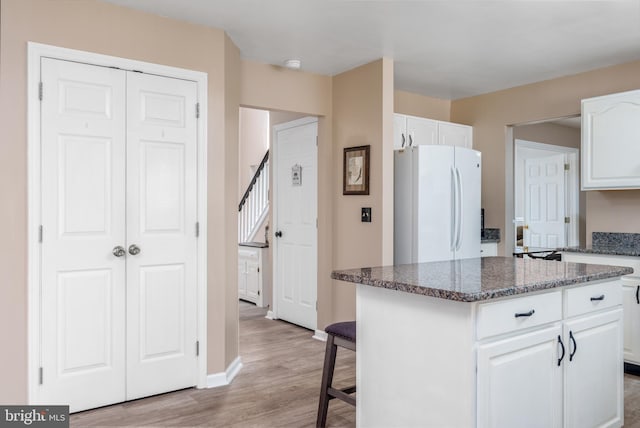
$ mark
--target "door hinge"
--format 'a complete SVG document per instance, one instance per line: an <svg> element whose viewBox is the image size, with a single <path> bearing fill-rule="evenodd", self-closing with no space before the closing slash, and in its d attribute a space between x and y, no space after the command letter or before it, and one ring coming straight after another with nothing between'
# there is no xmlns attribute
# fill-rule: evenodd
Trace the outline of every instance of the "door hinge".
<svg viewBox="0 0 640 428"><path fill-rule="evenodd" d="M570 165L569 163L565 163L564 165L564 169L565 171L569 171L570 169Z"/></svg>
<svg viewBox="0 0 640 428"><path fill-rule="evenodd" d="M199 237L199 222L196 222L195 227L195 236L198 237Z"/></svg>
<svg viewBox="0 0 640 428"><path fill-rule="evenodd" d="M260 272L260 268L258 266L257 270L258 274Z"/></svg>
<svg viewBox="0 0 640 428"><path fill-rule="evenodd" d="M318 136L316 136L316 146L318 146Z"/></svg>
<svg viewBox="0 0 640 428"><path fill-rule="evenodd" d="M318 227L318 220L316 217L316 230Z"/></svg>
<svg viewBox="0 0 640 428"><path fill-rule="evenodd" d="M196 356L199 356L199 341L196 341Z"/></svg>
<svg viewBox="0 0 640 428"><path fill-rule="evenodd" d="M570 217L565 217L564 219L564 223L569 224L570 222Z"/></svg>
<svg viewBox="0 0 640 428"><path fill-rule="evenodd" d="M38 235L38 242L41 243L43 242L43 226L41 225L39 226Z"/></svg>
<svg viewBox="0 0 640 428"><path fill-rule="evenodd" d="M318 309L318 302L316 301L315 307L316 305L316 312Z"/></svg>
<svg viewBox="0 0 640 428"><path fill-rule="evenodd" d="M259 289L257 293L259 297L260 294L260 290Z"/></svg>
<svg viewBox="0 0 640 428"><path fill-rule="evenodd" d="M39 82L38 93L38 97L41 102L43 99L43 83L41 82Z"/></svg>
<svg viewBox="0 0 640 428"><path fill-rule="evenodd" d="M200 104L198 103L196 103L196 118L199 118L200 116Z"/></svg>
<svg viewBox="0 0 640 428"><path fill-rule="evenodd" d="M43 367L39 367L39 384L42 385L43 383Z"/></svg>

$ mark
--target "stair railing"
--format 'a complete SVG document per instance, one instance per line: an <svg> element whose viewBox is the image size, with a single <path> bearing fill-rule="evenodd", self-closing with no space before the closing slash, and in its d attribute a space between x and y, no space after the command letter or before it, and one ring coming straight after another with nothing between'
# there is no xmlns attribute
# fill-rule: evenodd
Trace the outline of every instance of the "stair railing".
<svg viewBox="0 0 640 428"><path fill-rule="evenodd" d="M269 188L269 181L268 166L269 152L268 149L246 190L239 204L238 242L248 242L253 240L260 226L266 217L268 213L269 200L268 196Z"/></svg>

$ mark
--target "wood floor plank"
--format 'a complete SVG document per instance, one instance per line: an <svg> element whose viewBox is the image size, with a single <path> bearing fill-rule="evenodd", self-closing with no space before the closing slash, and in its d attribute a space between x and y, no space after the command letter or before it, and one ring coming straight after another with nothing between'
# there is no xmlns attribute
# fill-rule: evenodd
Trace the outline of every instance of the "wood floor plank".
<svg viewBox="0 0 640 428"><path fill-rule="evenodd" d="M74 414L71 418L71 427L209 427L251 428L256 427L314 427L315 423L324 353L324 343L311 338L312 331L284 322L265 319L266 310L247 303L240 302L240 353L244 367L230 385L217 388L198 390L193 388ZM640 377L625 374L625 427L640 428ZM336 364L334 384L342 388L355 384L355 353L339 348ZM327 421L327 427L355 427L355 408L338 400L331 400Z"/></svg>

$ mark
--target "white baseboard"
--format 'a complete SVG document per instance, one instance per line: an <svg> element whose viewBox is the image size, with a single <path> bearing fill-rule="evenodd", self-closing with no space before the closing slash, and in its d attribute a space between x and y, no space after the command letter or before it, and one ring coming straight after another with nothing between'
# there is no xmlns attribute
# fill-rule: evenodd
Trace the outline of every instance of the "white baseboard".
<svg viewBox="0 0 640 428"><path fill-rule="evenodd" d="M276 320L275 315L273 311L269 310L266 315L265 318L272 320Z"/></svg>
<svg viewBox="0 0 640 428"><path fill-rule="evenodd" d="M315 332L315 334L311 337L313 338L320 341L326 342L328 334L327 335L326 331L316 329Z"/></svg>
<svg viewBox="0 0 640 428"><path fill-rule="evenodd" d="M207 375L207 388L212 388L226 385L230 384L243 367L240 356L238 356L227 368L225 372L220 373L216 373Z"/></svg>

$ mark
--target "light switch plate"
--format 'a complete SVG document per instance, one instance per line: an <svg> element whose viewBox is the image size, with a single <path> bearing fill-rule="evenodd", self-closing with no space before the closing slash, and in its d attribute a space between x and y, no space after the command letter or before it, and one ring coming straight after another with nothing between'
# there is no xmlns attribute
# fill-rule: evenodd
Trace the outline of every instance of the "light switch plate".
<svg viewBox="0 0 640 428"><path fill-rule="evenodd" d="M361 222L371 222L371 207L362 207L361 212Z"/></svg>

